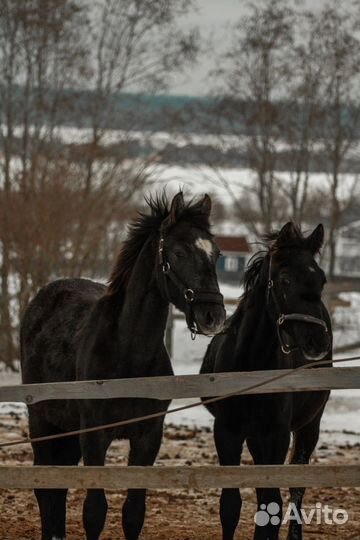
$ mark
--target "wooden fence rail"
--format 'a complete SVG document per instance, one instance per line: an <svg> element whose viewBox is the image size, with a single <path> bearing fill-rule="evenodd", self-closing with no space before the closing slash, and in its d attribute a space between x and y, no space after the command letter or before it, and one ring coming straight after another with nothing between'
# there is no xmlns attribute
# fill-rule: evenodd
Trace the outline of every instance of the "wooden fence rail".
<svg viewBox="0 0 360 540"><path fill-rule="evenodd" d="M244 393L252 394L309 391L336 389L360 389L360 367L336 367L295 371L291 370L275 370L212 374L157 377L148 377L125 379L110 379L106 380L50 383L9 386L0 386L0 402L24 402L30 404L45 400L64 399L101 399L134 397L139 398L171 399L218 396L233 392L242 391L250 386L261 383L270 378L285 373L289 373L286 377L271 382L259 388L254 388Z"/></svg>
<svg viewBox="0 0 360 540"><path fill-rule="evenodd" d="M0 488L12 489L53 488L102 488L113 489L132 488L203 489L229 487L347 487L360 486L360 464L352 465L274 465L227 467L111 467L56 467L0 466ZM35 384L0 387L0 401L23 402L30 404L45 400L62 399L99 399L135 397L166 399L220 396L228 393L244 391L254 394L265 393L360 388L360 367L341 367L303 370L299 371L285 370L162 377ZM282 379L274 380L259 388L247 388L265 382L270 378L286 374Z"/></svg>
<svg viewBox="0 0 360 540"><path fill-rule="evenodd" d="M255 487L265 488L274 487L349 487L360 486L360 465L344 465L340 466L328 465L256 465L235 467L231 466L216 467L212 466L165 467L116 467L112 466L100 467L95 466L91 467L21 466L14 467L6 466L0 466L0 487L8 489L18 488L22 489L43 488L94 488L117 489L129 488L170 489L193 489Z"/></svg>

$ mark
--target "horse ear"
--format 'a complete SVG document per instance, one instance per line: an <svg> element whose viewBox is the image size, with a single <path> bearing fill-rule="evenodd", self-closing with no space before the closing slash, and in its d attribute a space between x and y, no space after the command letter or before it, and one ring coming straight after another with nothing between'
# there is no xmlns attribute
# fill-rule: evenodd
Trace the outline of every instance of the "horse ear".
<svg viewBox="0 0 360 540"><path fill-rule="evenodd" d="M209 217L211 212L212 206L212 202L210 196L207 194L206 193L202 202L202 213Z"/></svg>
<svg viewBox="0 0 360 540"><path fill-rule="evenodd" d="M183 194L182 192L178 192L174 197L171 203L170 211L169 216L169 225L174 225L176 222L179 213L184 209L185 205Z"/></svg>
<svg viewBox="0 0 360 540"><path fill-rule="evenodd" d="M324 240L324 228L322 224L319 224L307 239L307 244L313 255L319 252L323 244Z"/></svg>
<svg viewBox="0 0 360 540"><path fill-rule="evenodd" d="M293 240L297 238L298 238L298 230L293 222L290 221L283 226L278 235L276 242L282 243L289 243Z"/></svg>

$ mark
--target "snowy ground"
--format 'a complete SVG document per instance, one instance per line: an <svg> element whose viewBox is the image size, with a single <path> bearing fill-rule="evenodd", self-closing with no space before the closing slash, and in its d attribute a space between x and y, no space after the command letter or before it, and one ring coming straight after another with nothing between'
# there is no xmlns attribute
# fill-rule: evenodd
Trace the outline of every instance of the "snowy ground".
<svg viewBox="0 0 360 540"><path fill-rule="evenodd" d="M339 295L341 299L350 303L350 307L338 307L333 316L333 322L336 327L334 334L334 342L338 348L339 347L354 343L360 343L360 294L356 292L351 293L342 293Z"/></svg>
<svg viewBox="0 0 360 540"><path fill-rule="evenodd" d="M321 441L344 443L347 442L352 443L360 441L360 390L337 390L333 391L323 416ZM176 321L173 367L176 375L199 373L201 362L209 342L208 338L199 336L195 341L191 341L187 328L182 321ZM180 424L199 426L212 426L213 419L204 407L199 407L168 415L168 421ZM351 356L360 356L360 348L348 354L335 355L339 358ZM191 402L197 400L178 400L173 402L172 407ZM354 362L344 363L340 366L360 366L360 359Z"/></svg>
<svg viewBox="0 0 360 540"><path fill-rule="evenodd" d="M170 193L176 191L180 186L185 188L191 194L209 192L226 206L232 206L235 198L239 199L244 195L250 201L253 184L256 178L254 171L244 168L216 167L210 167L204 164L185 166L181 165L155 164L148 167L149 179L148 191L157 191L166 186ZM149 138L154 149L161 152L169 143L179 148L189 144L198 145L212 145L225 151L235 148L246 148L249 142L248 136L238 136L225 135L220 138L216 135L208 134L178 134L163 132L159 132L151 134L138 131L106 130L102 142L105 146L113 144L119 141L136 141L143 143ZM60 141L67 144L84 144L91 140L91 130L62 126L56 132ZM339 183L338 196L345 199L354 191L358 178L353 174L341 174ZM329 179L327 173L309 173L309 185L312 190L328 191L329 186ZM285 171L275 171L275 180L279 189L284 187L291 179L293 173ZM22 167L20 158L14 158L11 165L15 171ZM285 150L289 147L286 141L278 141L276 144L279 151ZM14 131L15 135L20 137L22 133L22 126L17 126ZM360 145L352 149L354 157L358 156ZM100 171L103 164L100 160L97 164ZM128 165L136 163L137 159L133 162L127 161ZM2 182L2 176L0 171L0 182Z"/></svg>
<svg viewBox="0 0 360 540"><path fill-rule="evenodd" d="M192 166L168 165L155 165L152 170L152 183L151 190L156 191L165 186L170 193L175 192L181 187L193 195L209 192L226 207L233 204L235 198L240 200L244 198L250 199L256 176L253 170L242 168L209 167L205 165ZM325 191L329 188L329 179L327 173L309 173L309 186L314 191L318 190ZM346 199L353 190L355 178L353 174L341 174L339 197ZM291 180L291 172L279 172L275 174L280 186L285 187Z"/></svg>
<svg viewBox="0 0 360 540"><path fill-rule="evenodd" d="M322 420L322 428L321 441L344 443L360 442L360 389L353 389L349 390L333 390ZM183 321L176 321L175 331L173 367L176 375L199 373L202 360L209 342L208 338L200 336L195 341L191 341L188 331ZM351 310L352 314L351 325L348 317L349 307L345 311L342 307L336 311L335 317L350 325L350 329L345 332L341 330L335 334L335 343L343 344L358 341L360 337L360 295L356 293L345 293L342 298L352 301ZM211 426L213 421L211 416L203 406L168 415L168 421L186 425ZM225 298L235 298L239 296L239 290L228 286L222 289ZM360 356L360 348L347 353L334 355L339 358ZM356 361L341 363L341 366L360 366L360 358ZM178 400L173 402L173 407L178 406L183 403L189 403L196 400Z"/></svg>
<svg viewBox="0 0 360 540"><path fill-rule="evenodd" d="M360 441L360 390L337 390L332 392L330 400L327 405L322 422L322 428L321 441L332 443L354 443ZM208 337L198 336L196 340L192 341L188 330L183 320L175 320L173 338L173 367L176 375L191 374L198 374L203 357L210 341ZM192 409L168 415L166 420L171 423L202 427L207 426L212 426L213 419L204 407L200 406ZM352 301L352 308L354 315L352 328L359 328L360 308L360 294L348 293L345 298ZM0 415L11 411L26 415L26 407L21 404L0 403ZM237 299L241 293L240 288L222 284L221 290L226 299ZM0 384L18 384L21 380L18 374L7 372L0 372ZM173 408L199 400L174 400L172 404ZM337 355L338 357L360 356L360 348L349 353ZM344 363L340 366L360 366L360 359L354 362ZM351 338L359 340L360 333L350 330ZM345 314L339 309L334 316L340 318ZM234 307L229 305L226 313L230 315ZM350 341L348 336L342 339L342 343ZM336 340L341 337L339 332Z"/></svg>

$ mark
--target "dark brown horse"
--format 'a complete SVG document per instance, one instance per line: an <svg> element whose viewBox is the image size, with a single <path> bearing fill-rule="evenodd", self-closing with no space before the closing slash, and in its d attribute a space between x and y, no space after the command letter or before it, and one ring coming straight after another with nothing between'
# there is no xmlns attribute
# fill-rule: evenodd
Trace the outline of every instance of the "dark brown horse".
<svg viewBox="0 0 360 540"><path fill-rule="evenodd" d="M213 339L208 349L201 369L202 373L233 371L268 370L297 367L309 361L328 358L331 366L332 333L329 315L321 299L323 287L326 280L314 257L322 246L324 233L323 228L320 224L309 237L304 237L292 223L287 223L279 233L268 237L267 250L256 255L245 274L245 292L235 313L228 322L226 333ZM320 421L329 395L328 391L254 395L233 397L207 406L215 417L214 436L220 465L240 465L244 440L256 464L283 464L288 451L291 431L294 435L294 449L291 464L307 464L318 440ZM259 518L255 528L254 540L277 540L282 516L282 501L279 489L257 489ZM220 502L220 513L224 540L232 540L240 517L241 497L238 489L223 489ZM302 540L301 524L291 521L287 540ZM299 487L290 490L292 501L300 511L305 489ZM263 523L259 516L269 516Z"/></svg>
<svg viewBox="0 0 360 540"><path fill-rule="evenodd" d="M24 383L32 383L147 376L165 376L173 373L168 354L163 343L169 301L186 314L187 323L192 332L215 333L222 328L225 318L222 296L219 292L215 268L218 251L209 229L210 199L207 195L201 201L185 204L181 192L173 199L170 209L165 197L149 201L150 213L141 215L131 226L128 239L120 253L108 287L85 279L57 280L42 289L29 305L21 324L22 371ZM108 447L114 439L122 438L130 440L129 465L153 466L162 438L163 417L121 428L105 430L34 444L34 465L76 465L82 455L85 465L103 465ZM54 401L39 403L29 407L30 433L32 437L47 435L114 422L166 410L170 402L151 399L113 399L109 400ZM42 540L64 539L67 490L36 489L36 495L41 515ZM107 505L104 490L88 490L83 512L83 517L87 540L98 540L105 523ZM126 540L137 540L143 525L145 510L145 490L130 489L123 507L122 520Z"/></svg>

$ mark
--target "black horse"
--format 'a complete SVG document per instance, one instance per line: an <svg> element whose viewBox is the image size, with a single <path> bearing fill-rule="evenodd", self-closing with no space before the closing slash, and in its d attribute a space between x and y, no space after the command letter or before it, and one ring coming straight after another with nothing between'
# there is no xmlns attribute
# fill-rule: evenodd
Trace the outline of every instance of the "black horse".
<svg viewBox="0 0 360 540"><path fill-rule="evenodd" d="M250 263L244 277L245 292L236 311L226 324L226 333L215 337L209 346L201 369L202 373L281 369L298 367L311 360L328 359L331 366L332 335L329 315L321 299L323 287L327 279L313 257L323 245L324 231L321 224L306 239L292 223L287 223L278 234L267 236L267 249L257 254ZM329 395L328 391L253 395L233 397L207 406L215 418L214 435L220 465L240 465L244 440L256 464L283 464L288 451L291 431L294 435L294 445L291 464L307 464L318 440L320 421ZM257 489L258 511L268 509L276 514L256 524L254 540L277 540L282 514L282 501L279 489ZM220 514L224 540L232 540L240 517L241 497L238 489L223 489L220 501ZM287 540L302 540L301 524L291 520ZM291 500L300 512L304 492L303 488L290 489Z"/></svg>
<svg viewBox="0 0 360 540"><path fill-rule="evenodd" d="M33 383L146 376L165 376L173 373L169 358L163 343L169 301L185 313L188 325L192 332L215 333L221 329L225 320L223 300L218 287L215 265L219 253L209 229L210 199L207 195L201 201L185 203L181 192L174 197L169 210L165 195L148 201L151 211L148 215L142 214L130 227L129 234L115 265L108 287L85 279L57 280L40 290L25 312L21 326L21 350L23 383ZM156 458L162 438L163 417L125 427L95 432L34 444L34 465L76 465L82 455L85 465L103 465L108 447L115 438L130 439L129 465L151 466ZM113 399L109 400L49 401L29 406L30 435L34 437L59 433L118 421L166 410L170 402L151 399ZM42 528L42 540L64 539L67 489L36 489L35 493L39 504ZM83 519L87 540L97 540L104 526L107 510L104 490L90 489L87 493L83 511ZM129 489L121 517L126 540L136 540L142 528L145 514L145 489Z"/></svg>

